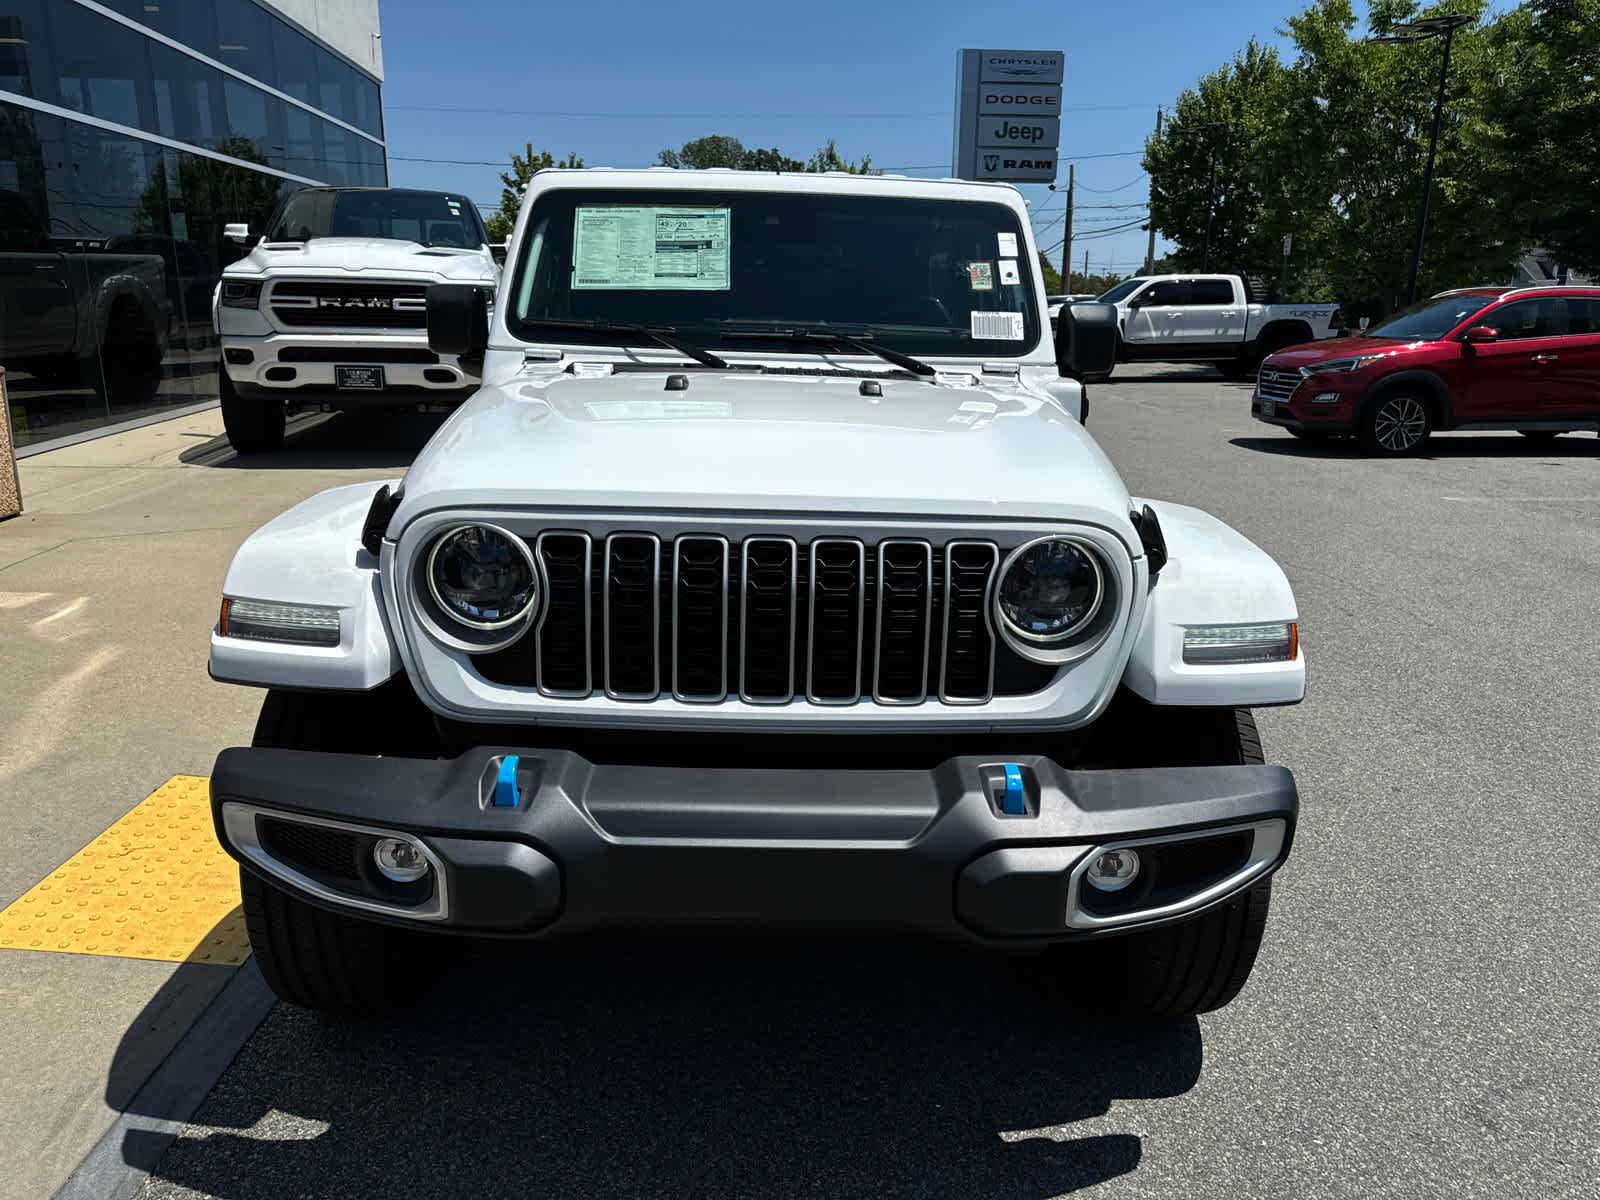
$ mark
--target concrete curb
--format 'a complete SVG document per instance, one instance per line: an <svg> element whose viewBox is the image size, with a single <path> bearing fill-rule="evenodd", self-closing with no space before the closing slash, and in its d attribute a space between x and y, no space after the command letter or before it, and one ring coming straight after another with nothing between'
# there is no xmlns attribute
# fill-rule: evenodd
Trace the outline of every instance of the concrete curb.
<svg viewBox="0 0 1600 1200"><path fill-rule="evenodd" d="M131 1200L160 1158L273 1005L275 999L252 959L240 967L214 1000L153 1073L55 1196L53 1200ZM130 1161L124 1149L130 1139L138 1145L136 1161Z"/></svg>

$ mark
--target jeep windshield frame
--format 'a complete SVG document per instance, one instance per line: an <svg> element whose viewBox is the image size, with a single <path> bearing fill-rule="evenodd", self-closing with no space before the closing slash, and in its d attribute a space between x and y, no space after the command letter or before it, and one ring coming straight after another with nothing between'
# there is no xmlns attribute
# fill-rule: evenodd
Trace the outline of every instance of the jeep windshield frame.
<svg viewBox="0 0 1600 1200"><path fill-rule="evenodd" d="M866 355L868 349L835 339L772 338L771 330L842 329L909 356L999 359L1023 357L1041 345L1038 269L1027 257L1028 242L1015 210L1004 203L859 191L632 188L575 185L553 188L532 198L504 293L506 330L521 342L616 346L615 339L597 331L545 324L549 322L605 322L673 328L679 338L696 345L730 344L727 334L742 335L763 355ZM639 233L639 210L715 215L727 248L701 251L706 281L690 284L649 262L665 261L669 250L629 241L626 266L611 267L622 282L600 286L577 275L580 221L604 209L632 210L630 239ZM624 250L606 247L609 262L622 263Z"/></svg>
<svg viewBox="0 0 1600 1200"><path fill-rule="evenodd" d="M488 235L474 204L466 197L456 194L412 189L384 188L303 188L284 197L269 222L263 239L269 242L302 242L318 238L353 237L414 242L425 246L473 249L488 244Z"/></svg>

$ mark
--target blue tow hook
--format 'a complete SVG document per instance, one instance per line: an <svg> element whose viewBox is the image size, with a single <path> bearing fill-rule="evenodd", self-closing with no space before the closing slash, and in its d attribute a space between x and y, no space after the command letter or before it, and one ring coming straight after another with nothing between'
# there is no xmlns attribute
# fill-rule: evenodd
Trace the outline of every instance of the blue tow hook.
<svg viewBox="0 0 1600 1200"><path fill-rule="evenodd" d="M501 760L496 780L492 807L516 807L518 803L518 794L516 780L516 772L519 762L519 755L508 755Z"/></svg>
<svg viewBox="0 0 1600 1200"><path fill-rule="evenodd" d="M1026 803L1023 778L1018 764L1006 763L1003 767L1005 779L1001 808L1005 815L1026 815Z"/></svg>

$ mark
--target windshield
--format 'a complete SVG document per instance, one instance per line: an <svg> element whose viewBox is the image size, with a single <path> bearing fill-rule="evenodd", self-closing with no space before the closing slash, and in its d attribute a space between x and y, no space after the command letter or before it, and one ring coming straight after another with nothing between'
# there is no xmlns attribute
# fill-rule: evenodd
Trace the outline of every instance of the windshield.
<svg viewBox="0 0 1600 1200"><path fill-rule="evenodd" d="M1471 295L1459 295L1424 301L1399 311L1368 329L1365 336L1408 341L1438 341L1465 319L1489 306L1497 298Z"/></svg>
<svg viewBox="0 0 1600 1200"><path fill-rule="evenodd" d="M488 241L472 203L460 195L399 189L360 189L340 191L305 189L287 196L269 224L265 237L269 241L299 241L327 237L354 237L405 240L428 246L474 248Z"/></svg>
<svg viewBox="0 0 1600 1200"><path fill-rule="evenodd" d="M1103 303L1116 303L1129 295L1146 281L1142 278L1134 278L1120 283L1097 297L1097 301Z"/></svg>
<svg viewBox="0 0 1600 1200"><path fill-rule="evenodd" d="M521 242L510 292L509 330L524 340L618 346L618 338L597 330L563 330L558 336L540 320L623 322L670 328L685 342L774 353L862 353L861 347L788 337L796 330L838 332L909 355L1018 356L1040 342L1037 286L1022 230L1010 207L992 202L905 198L881 194L572 188L544 192L534 203ZM784 337L750 342L749 333L767 330Z"/></svg>

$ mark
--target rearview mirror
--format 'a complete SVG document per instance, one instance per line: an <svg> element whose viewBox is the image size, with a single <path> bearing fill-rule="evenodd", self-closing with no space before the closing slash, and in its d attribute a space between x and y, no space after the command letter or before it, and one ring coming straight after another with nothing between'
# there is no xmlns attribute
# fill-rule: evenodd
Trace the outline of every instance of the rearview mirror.
<svg viewBox="0 0 1600 1200"><path fill-rule="evenodd" d="M481 359L487 347L488 332L487 297L483 288L468 284L433 284L426 291L427 328L429 348L436 353L471 361Z"/></svg>
<svg viewBox="0 0 1600 1200"><path fill-rule="evenodd" d="M488 246L493 259L496 263L502 266L506 263L507 249L506 243L492 243Z"/></svg>
<svg viewBox="0 0 1600 1200"><path fill-rule="evenodd" d="M229 223L224 226L223 233L226 240L242 245L248 245L252 242L247 223Z"/></svg>
<svg viewBox="0 0 1600 1200"><path fill-rule="evenodd" d="M1079 381L1108 374L1115 366L1118 335L1117 310L1113 304L1094 302L1080 302L1063 305L1056 325L1055 348L1059 374Z"/></svg>
<svg viewBox="0 0 1600 1200"><path fill-rule="evenodd" d="M1464 335L1464 340L1469 343L1490 343L1498 340L1499 336L1498 331L1491 327L1479 325L1469 328Z"/></svg>

